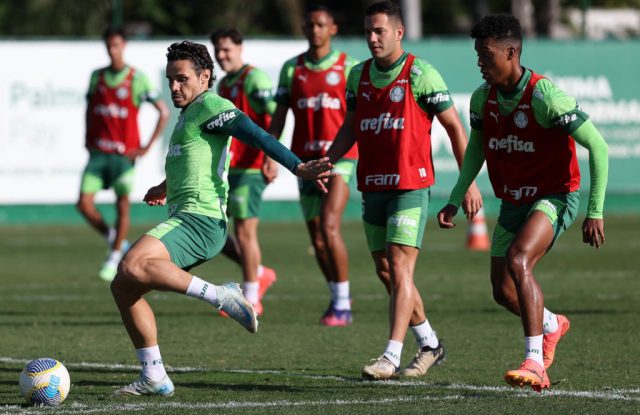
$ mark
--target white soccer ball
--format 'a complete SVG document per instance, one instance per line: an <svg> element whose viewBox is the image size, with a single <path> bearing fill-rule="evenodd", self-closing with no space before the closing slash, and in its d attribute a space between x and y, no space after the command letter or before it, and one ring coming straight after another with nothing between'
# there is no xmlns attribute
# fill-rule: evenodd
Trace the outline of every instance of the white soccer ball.
<svg viewBox="0 0 640 415"><path fill-rule="evenodd" d="M41 405L56 406L63 402L67 396L70 388L70 378L67 370L59 361L49 358L41 358L30 361L21 372L19 384L21 394L25 398L28 403Z"/></svg>

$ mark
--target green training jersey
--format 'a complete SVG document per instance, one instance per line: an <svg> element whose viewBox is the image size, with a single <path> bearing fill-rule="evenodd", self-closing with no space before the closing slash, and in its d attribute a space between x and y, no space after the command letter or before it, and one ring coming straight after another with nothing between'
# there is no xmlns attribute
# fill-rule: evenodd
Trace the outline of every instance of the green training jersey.
<svg viewBox="0 0 640 415"><path fill-rule="evenodd" d="M420 108L430 114L437 114L444 111L453 106L453 102L445 82L434 66L421 60L416 57L411 69L410 82L413 95ZM387 68L382 68L374 61L370 66L370 78L373 86L377 88L384 88L396 79L400 73L408 56L406 51L394 64ZM355 111L358 87L364 66L363 62L354 67L347 81L347 89L346 98L348 111Z"/></svg>
<svg viewBox="0 0 640 415"><path fill-rule="evenodd" d="M286 106L289 106L291 95L292 83L298 56L296 56L286 61L282 68L280 73L278 86L275 98L276 103ZM304 64L307 69L314 71L325 71L335 64L339 59L341 52L337 50L332 50L329 54L316 62L309 59L308 54L303 54ZM345 61L344 69L345 79L349 76L351 70L359 61L347 55Z"/></svg>
<svg viewBox="0 0 640 415"><path fill-rule="evenodd" d="M273 95L273 85L271 79L267 73L260 69L253 67L244 80L244 92L248 99L250 107L258 114L273 114L276 106ZM232 88L244 71L247 65L244 65L240 70L235 73L230 73L224 76L217 85L219 91L221 87L227 87Z"/></svg>
<svg viewBox="0 0 640 415"><path fill-rule="evenodd" d="M133 103L137 108L144 102L156 102L160 97L160 93L158 89L154 88L149 78L142 72L134 68L135 70L131 86L132 92ZM100 73L104 71L104 80L108 87L115 87L121 84L126 78L129 72L130 66L127 65L121 70L117 72L112 71L109 67L98 69L92 72L89 88L86 97L88 101L94 93L98 82Z"/></svg>
<svg viewBox="0 0 640 415"><path fill-rule="evenodd" d="M181 111L178 121L171 136L165 163L167 202L170 216L181 211L200 214L226 220L226 205L228 186L226 178L230 161L228 155L231 131L242 114L231 102L207 90Z"/></svg>

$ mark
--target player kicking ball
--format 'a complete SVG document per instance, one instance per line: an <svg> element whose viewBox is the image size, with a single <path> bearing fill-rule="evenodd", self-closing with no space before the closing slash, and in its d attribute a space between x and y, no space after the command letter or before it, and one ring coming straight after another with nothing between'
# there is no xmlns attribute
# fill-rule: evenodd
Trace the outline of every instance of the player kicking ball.
<svg viewBox="0 0 640 415"><path fill-rule="evenodd" d="M439 225L444 228L453 228L452 220L468 187L478 174L485 160L495 194L502 202L491 248L491 279L495 301L521 318L525 339L524 360L519 368L507 371L504 378L512 386L530 386L537 391L551 387L547 371L554 361L556 346L569 329L569 320L564 316L554 314L545 307L543 295L533 271L538 262L552 247L555 241L574 221L578 213L580 177L575 145L576 141L588 150L591 182L587 214L582 226L583 241L598 248L604 243L603 209L608 167L608 148L600 134L573 98L567 95L546 78L521 65L522 39L521 28L517 19L510 14L486 16L472 28L471 37L475 39L475 48L482 77L486 82L473 93L470 106L471 133L460 174L447 205L438 214Z"/></svg>
<svg viewBox="0 0 640 415"><path fill-rule="evenodd" d="M169 218L138 239L120 262L117 274L111 285L114 298L141 365L141 378L116 391L114 395L147 395L170 396L174 393L174 386L165 369L158 345L155 316L144 295L153 290L172 291L202 300L221 310L251 333L257 332L258 324L255 310L244 297L237 283L228 283L217 286L187 272L192 268L216 256L224 246L227 235L227 218L225 212L228 184L226 177L229 166L228 152L232 136L258 148L299 177L307 180L330 177L332 165L327 159L303 162L273 137L260 128L230 102L209 90L213 84L213 62L205 45L185 41L173 44L168 48L166 73L174 106L182 110L171 137L165 163L166 180L148 191L144 199L149 205L168 205Z"/></svg>

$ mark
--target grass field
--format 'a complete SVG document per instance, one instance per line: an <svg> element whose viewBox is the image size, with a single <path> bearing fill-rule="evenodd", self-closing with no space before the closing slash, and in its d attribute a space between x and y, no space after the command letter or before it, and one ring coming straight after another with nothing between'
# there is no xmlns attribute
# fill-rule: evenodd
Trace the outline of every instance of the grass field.
<svg viewBox="0 0 640 415"><path fill-rule="evenodd" d="M424 296L430 321L447 346L448 360L417 381L361 382L360 368L383 351L387 336L387 296L375 277L360 223L345 224L344 233L349 250L355 324L346 328L325 328L316 323L328 302L328 292L313 258L308 253L308 240L302 224L266 224L260 229L265 263L278 270L278 281L266 295L259 333L251 336L230 320L221 318L203 303L174 293L153 293L148 297L157 317L162 354L177 389L173 398L110 398L112 391L137 377L138 365L107 286L95 275L106 252L102 241L85 226L13 226L0 228L0 413L112 414L121 413L196 414L219 413L327 414L520 413L603 414L640 413L640 332L640 218L630 216L607 219L607 244L599 251L582 244L577 222L539 266L536 275L544 290L546 306L571 318L571 331L559 345L556 362L549 372L553 384L551 391L540 394L507 387L502 378L505 370L516 367L522 359L523 340L519 320L493 303L488 277L488 254L464 251L464 225L452 231L437 230L432 220L428 227L415 281ZM70 395L60 408L53 409L25 407L18 392L18 375L27 360L44 356L56 358L66 365L73 381ZM195 270L195 274L215 283L239 279L239 268L221 256ZM408 362L415 351L413 336L408 333L402 363ZM131 236L141 235L149 226L133 228Z"/></svg>

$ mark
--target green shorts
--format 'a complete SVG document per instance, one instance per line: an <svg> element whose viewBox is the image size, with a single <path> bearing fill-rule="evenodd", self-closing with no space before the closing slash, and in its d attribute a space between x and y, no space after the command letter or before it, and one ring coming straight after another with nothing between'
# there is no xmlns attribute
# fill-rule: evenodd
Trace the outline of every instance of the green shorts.
<svg viewBox="0 0 640 415"><path fill-rule="evenodd" d="M315 181L306 181L298 179L300 198L300 203L305 221L308 221L320 215L321 209L321 202L323 193L315 186ZM335 165L332 171L340 176L348 186L354 175L357 164L357 160L349 159L340 159Z"/></svg>
<svg viewBox="0 0 640 415"><path fill-rule="evenodd" d="M370 252L385 250L386 244L391 243L421 248L427 216L430 194L429 187L424 189L374 192L362 192L363 223Z"/></svg>
<svg viewBox="0 0 640 415"><path fill-rule="evenodd" d="M90 194L95 194L100 190L112 188L118 196L125 196L131 193L134 183L134 163L128 158L119 154L110 154L92 150L81 180L81 193Z"/></svg>
<svg viewBox="0 0 640 415"><path fill-rule="evenodd" d="M530 214L537 210L543 212L549 220L553 228L554 234L552 245L556 240L571 225L577 216L579 204L579 191L564 194L557 194L545 196L532 203L518 205L505 201L502 202L498 219L492 239L491 256L500 257L505 256L515 236L522 226Z"/></svg>
<svg viewBox="0 0 640 415"><path fill-rule="evenodd" d="M262 201L262 195L267 185L266 185L263 175L259 172L246 171L242 172L231 172L228 177L229 185L228 208L228 215L238 219L245 219L258 217Z"/></svg>
<svg viewBox="0 0 640 415"><path fill-rule="evenodd" d="M227 224L224 220L198 214L183 212L177 212L167 220L161 223L146 233L148 235L158 239L164 244L170 255L172 262L184 270L188 270L216 256L222 249L225 244L227 236Z"/></svg>

